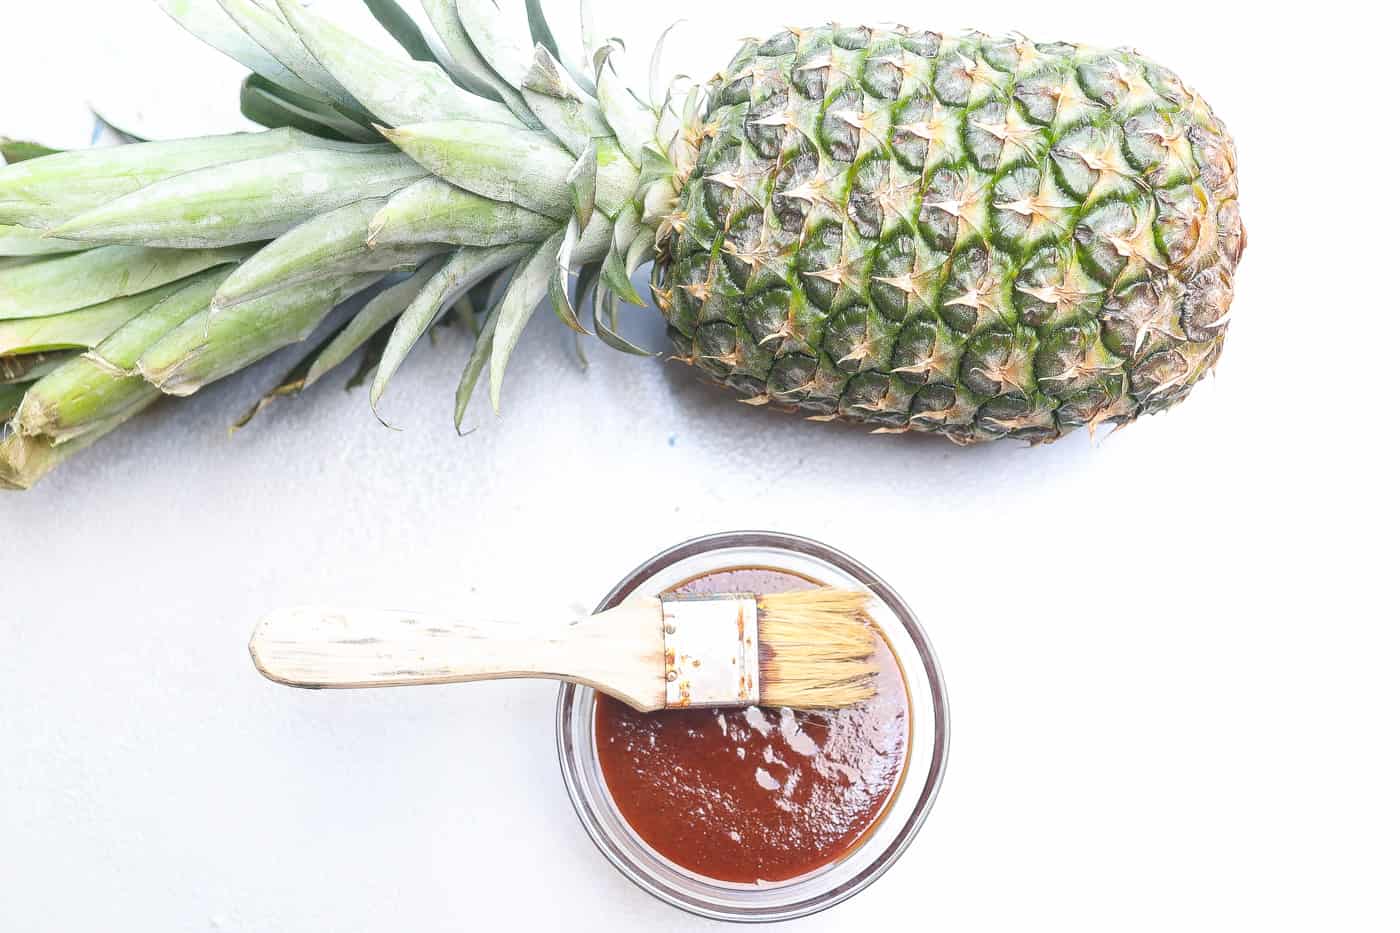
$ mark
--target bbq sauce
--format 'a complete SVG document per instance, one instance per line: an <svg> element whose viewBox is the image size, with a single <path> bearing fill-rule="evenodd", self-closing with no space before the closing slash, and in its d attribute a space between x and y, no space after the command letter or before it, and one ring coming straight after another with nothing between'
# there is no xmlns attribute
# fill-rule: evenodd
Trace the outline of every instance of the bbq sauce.
<svg viewBox="0 0 1400 933"><path fill-rule="evenodd" d="M671 710L642 714L613 699L599 694L595 714L595 737L604 780L623 818L652 849L683 868L712 879L740 883L785 881L830 864L855 847L878 821L903 772L910 725L908 697L898 662L883 638L876 639L877 696L856 708L802 712L757 708ZM739 592L767 593L810 588L817 584L794 574L766 568L741 568L702 575L674 587L670 592L688 595Z"/></svg>

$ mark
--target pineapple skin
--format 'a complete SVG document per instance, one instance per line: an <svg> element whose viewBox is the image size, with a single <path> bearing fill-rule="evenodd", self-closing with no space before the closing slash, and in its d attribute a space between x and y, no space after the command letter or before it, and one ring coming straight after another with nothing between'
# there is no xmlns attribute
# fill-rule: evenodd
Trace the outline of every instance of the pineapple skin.
<svg viewBox="0 0 1400 933"><path fill-rule="evenodd" d="M965 444L1010 436L1033 442L1052 440L1079 426L1120 425L1178 403L1219 360L1245 235L1238 210L1234 142L1206 103L1169 71L1135 53L977 34L955 37L908 30L828 26L749 41L710 84L707 109L684 127L671 155L681 168L675 203L659 224L652 287L677 355L755 404L770 403L820 420L845 419L885 432L926 431Z"/></svg>

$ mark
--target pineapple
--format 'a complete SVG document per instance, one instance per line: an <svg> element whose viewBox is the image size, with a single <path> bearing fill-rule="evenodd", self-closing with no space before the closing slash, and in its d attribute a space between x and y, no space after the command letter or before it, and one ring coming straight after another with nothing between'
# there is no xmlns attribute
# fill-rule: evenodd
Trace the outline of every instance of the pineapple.
<svg viewBox="0 0 1400 933"><path fill-rule="evenodd" d="M475 337L457 394L458 425L481 375L497 408L508 360L530 315L546 300L565 326L590 332L617 349L644 354L618 331L619 302L644 303L630 276L652 260L651 290L678 358L737 392L741 401L861 423L878 432L926 431L963 444L1005 437L1048 442L1079 426L1121 425L1179 402L1219 358L1245 235L1238 210L1233 141L1208 106L1170 72L1134 53L1012 38L832 24L744 42L730 64L705 86L658 86L650 103L621 84L607 43L566 55L534 2L499 11L491 0L423 0L427 35L390 0L366 0L404 51L373 46L294 0L160 0L175 19L249 68L242 105L267 132L53 154L11 146L0 179L0 416L10 422L0 446L0 485L22 488L161 397L187 395L319 330L327 334L261 402L301 391L362 350L374 406L407 353L433 325L464 317ZM351 313L338 306L383 285Z"/></svg>

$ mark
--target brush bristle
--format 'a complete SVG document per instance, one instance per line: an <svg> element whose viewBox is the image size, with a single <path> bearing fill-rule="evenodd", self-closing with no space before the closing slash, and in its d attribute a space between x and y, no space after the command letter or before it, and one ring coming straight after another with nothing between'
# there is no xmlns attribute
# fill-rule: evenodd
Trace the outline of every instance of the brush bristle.
<svg viewBox="0 0 1400 933"><path fill-rule="evenodd" d="M760 647L760 705L802 709L838 708L854 705L874 697L876 666L869 660L875 649L877 635L864 613L870 597L866 592L821 588L758 596L758 627Z"/></svg>

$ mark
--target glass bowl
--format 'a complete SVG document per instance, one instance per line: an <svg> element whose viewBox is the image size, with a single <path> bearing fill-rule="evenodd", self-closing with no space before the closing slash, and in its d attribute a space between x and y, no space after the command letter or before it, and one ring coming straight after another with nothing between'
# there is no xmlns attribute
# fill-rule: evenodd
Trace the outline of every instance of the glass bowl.
<svg viewBox="0 0 1400 933"><path fill-rule="evenodd" d="M595 690L570 683L562 686L557 707L557 745L564 783L583 826L602 853L634 883L665 902L695 914L725 921L770 922L806 916L842 902L870 885L908 848L934 803L945 770L949 725L945 686L930 642L909 606L879 577L849 556L819 542L780 533L755 531L717 534L690 540L660 553L627 575L599 604L597 612L611 608L634 593L654 595L698 575L736 567L765 567L792 572L835 587L865 587L874 594L870 615L881 628L902 668L909 696L910 728L905 769L879 820L857 845L833 862L806 874L786 881L739 884L710 879L687 870L658 854L626 823L612 799L600 768L595 741Z"/></svg>

